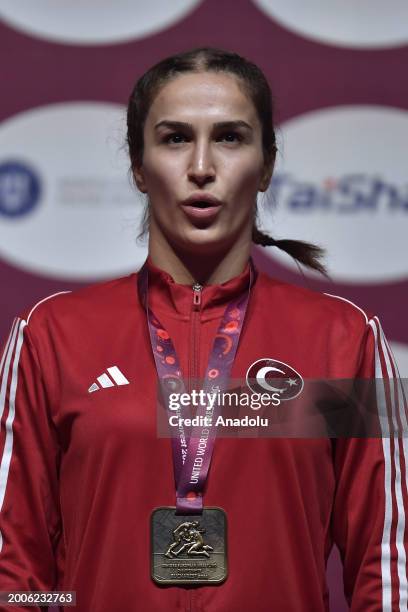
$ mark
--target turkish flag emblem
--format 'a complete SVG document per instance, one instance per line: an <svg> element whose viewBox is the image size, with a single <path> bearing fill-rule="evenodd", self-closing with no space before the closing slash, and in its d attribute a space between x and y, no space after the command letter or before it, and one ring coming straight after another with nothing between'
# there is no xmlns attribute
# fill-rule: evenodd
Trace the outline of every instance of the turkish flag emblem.
<svg viewBox="0 0 408 612"><path fill-rule="evenodd" d="M248 368L246 376L246 381L249 388L255 393L270 393L268 394L278 393L282 401L293 399L302 393L304 382L302 377L294 368L283 362L270 358L263 358L256 361Z"/></svg>

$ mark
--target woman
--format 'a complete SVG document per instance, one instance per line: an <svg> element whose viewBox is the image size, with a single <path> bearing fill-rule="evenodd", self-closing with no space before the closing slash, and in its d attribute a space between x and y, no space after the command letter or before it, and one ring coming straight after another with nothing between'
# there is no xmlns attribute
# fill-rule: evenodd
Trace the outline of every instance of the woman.
<svg viewBox="0 0 408 612"><path fill-rule="evenodd" d="M399 438L237 438L217 437L212 426L190 430L176 427L171 440L156 435L156 416L164 415L170 391L193 391L196 378L213 391L226 389L229 380L266 380L266 370L277 372L280 398L288 400L301 393L305 379L346 379L384 377L383 390L392 419L406 425L400 388L388 386L397 376L396 366L378 320L348 301L279 282L256 270L250 257L251 243L278 245L305 264L323 271L317 246L291 241L274 241L256 227L256 195L270 184L276 149L269 87L260 69L238 55L206 47L164 59L137 82L128 105L128 140L132 171L138 189L149 197L145 225L149 230L149 252L144 267L135 275L46 299L15 321L1 361L1 408L7 421L2 422L0 590L75 590L77 612L184 610L217 612L276 611L316 612L329 610L324 568L334 541L343 557L345 593L353 611L404 610L407 602L405 516L407 497L404 446ZM161 401L156 415L157 376L163 383ZM206 414L207 406L198 406L197 414Z"/></svg>

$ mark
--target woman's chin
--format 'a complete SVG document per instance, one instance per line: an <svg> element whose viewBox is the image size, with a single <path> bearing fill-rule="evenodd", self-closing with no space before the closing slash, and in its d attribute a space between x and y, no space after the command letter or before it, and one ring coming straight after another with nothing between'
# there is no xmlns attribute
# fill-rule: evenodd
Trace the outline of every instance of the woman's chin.
<svg viewBox="0 0 408 612"><path fill-rule="evenodd" d="M224 251L233 240L230 234L226 232L220 232L219 229L211 228L201 229L195 228L194 231L188 231L177 237L176 243L179 249L193 253L210 254L212 255L219 251L220 252Z"/></svg>

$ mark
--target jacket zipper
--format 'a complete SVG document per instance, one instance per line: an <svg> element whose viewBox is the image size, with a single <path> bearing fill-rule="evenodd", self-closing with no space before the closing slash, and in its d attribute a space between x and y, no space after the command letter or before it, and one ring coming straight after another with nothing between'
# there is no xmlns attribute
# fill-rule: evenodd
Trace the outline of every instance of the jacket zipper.
<svg viewBox="0 0 408 612"><path fill-rule="evenodd" d="M193 291L193 297L191 317L191 343L190 348L191 352L190 365L190 379L189 383L191 392L192 388L192 381L197 379L199 374L199 342L201 302L202 289L202 285L198 283L194 283L192 287Z"/></svg>
<svg viewBox="0 0 408 612"><path fill-rule="evenodd" d="M190 368L189 389L190 393L192 389L192 381L198 379L199 369L199 343L200 321L201 307L202 285L198 283L194 283L192 287L193 291L193 295L191 317L190 354ZM186 590L186 612L193 612L196 607L194 594L194 590Z"/></svg>

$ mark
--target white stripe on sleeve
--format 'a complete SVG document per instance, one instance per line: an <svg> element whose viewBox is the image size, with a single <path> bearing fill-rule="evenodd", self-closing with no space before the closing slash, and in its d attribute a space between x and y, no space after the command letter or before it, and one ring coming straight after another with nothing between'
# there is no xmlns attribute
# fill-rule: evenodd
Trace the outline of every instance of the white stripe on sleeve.
<svg viewBox="0 0 408 612"><path fill-rule="evenodd" d="M22 346L24 338L24 329L26 325L25 321L21 320L18 325L16 323L11 342L9 346L5 367L3 374L2 389L3 391L3 383L7 384L8 375L12 354L15 346L15 351L13 363L9 395L9 409L5 427L6 434L5 443L0 466L0 512L3 505L13 448L13 424L15 413L15 401L17 388L18 370L18 365ZM2 534L0 532L0 553L2 548L3 542ZM1 411L3 414L4 404ZM4 398L2 394L2 400L4 403Z"/></svg>
<svg viewBox="0 0 408 612"><path fill-rule="evenodd" d="M397 520L396 543L398 555L397 567L399 582L399 604L401 610L408 610L408 605L407 591L408 585L406 554L404 538L406 518L402 490L401 475L400 438L402 442L402 451L405 466L408 455L407 448L407 422L403 394L399 392L402 384L398 375L398 369L393 355L386 340L380 321L375 317L378 323L384 356L386 363L388 377L393 384L390 390L393 419L398 423L396 429L398 435L394 439L394 457L396 469L395 483L398 516ZM406 471L405 476L406 484L408 485Z"/></svg>
<svg viewBox="0 0 408 612"><path fill-rule="evenodd" d="M17 323L17 319L15 319L13 323L4 349L0 363L0 378L3 370L3 367L10 344L16 324Z"/></svg>
<svg viewBox="0 0 408 612"><path fill-rule="evenodd" d="M0 397L0 421L3 415L5 406L5 400L7 389L11 360L15 345L17 333L18 325L18 320L16 319L14 323L5 349L2 358L0 372L4 364L4 369L1 376Z"/></svg>
<svg viewBox="0 0 408 612"><path fill-rule="evenodd" d="M393 514L392 501L393 488L392 479L392 460L395 469L394 494L395 492L397 518L395 540L395 545L397 549L397 568L399 583L399 605L398 609L406 611L408 607L407 594L408 578L407 574L406 553L404 537L406 520L402 484L401 455L402 451L405 466L408 455L406 442L407 424L403 394L400 390L400 383L397 367L387 342L378 318L374 317L369 322L375 336L375 373L377 388L377 397L382 433L382 443L384 455L385 469L384 483L385 503L385 511L382 544L381 549L381 561L383 585L383 612L392 612L391 545L391 530ZM392 418L393 433L391 434L388 417ZM391 457L391 435L394 443L394 453ZM385 363L385 369L381 362L381 353ZM378 379L382 379L384 384L379 384ZM400 436L403 440L400 445Z"/></svg>
<svg viewBox="0 0 408 612"><path fill-rule="evenodd" d="M376 382L377 399L382 436L382 443L384 459L384 485L385 507L383 531L381 546L381 564L382 586L382 606L383 612L391 612L392 608L391 554L391 550L390 546L391 536L392 512L391 479L391 461L389 429L385 388ZM377 327L374 321L370 319L369 324L373 331L375 339L375 378L383 378L379 350L378 334Z"/></svg>

